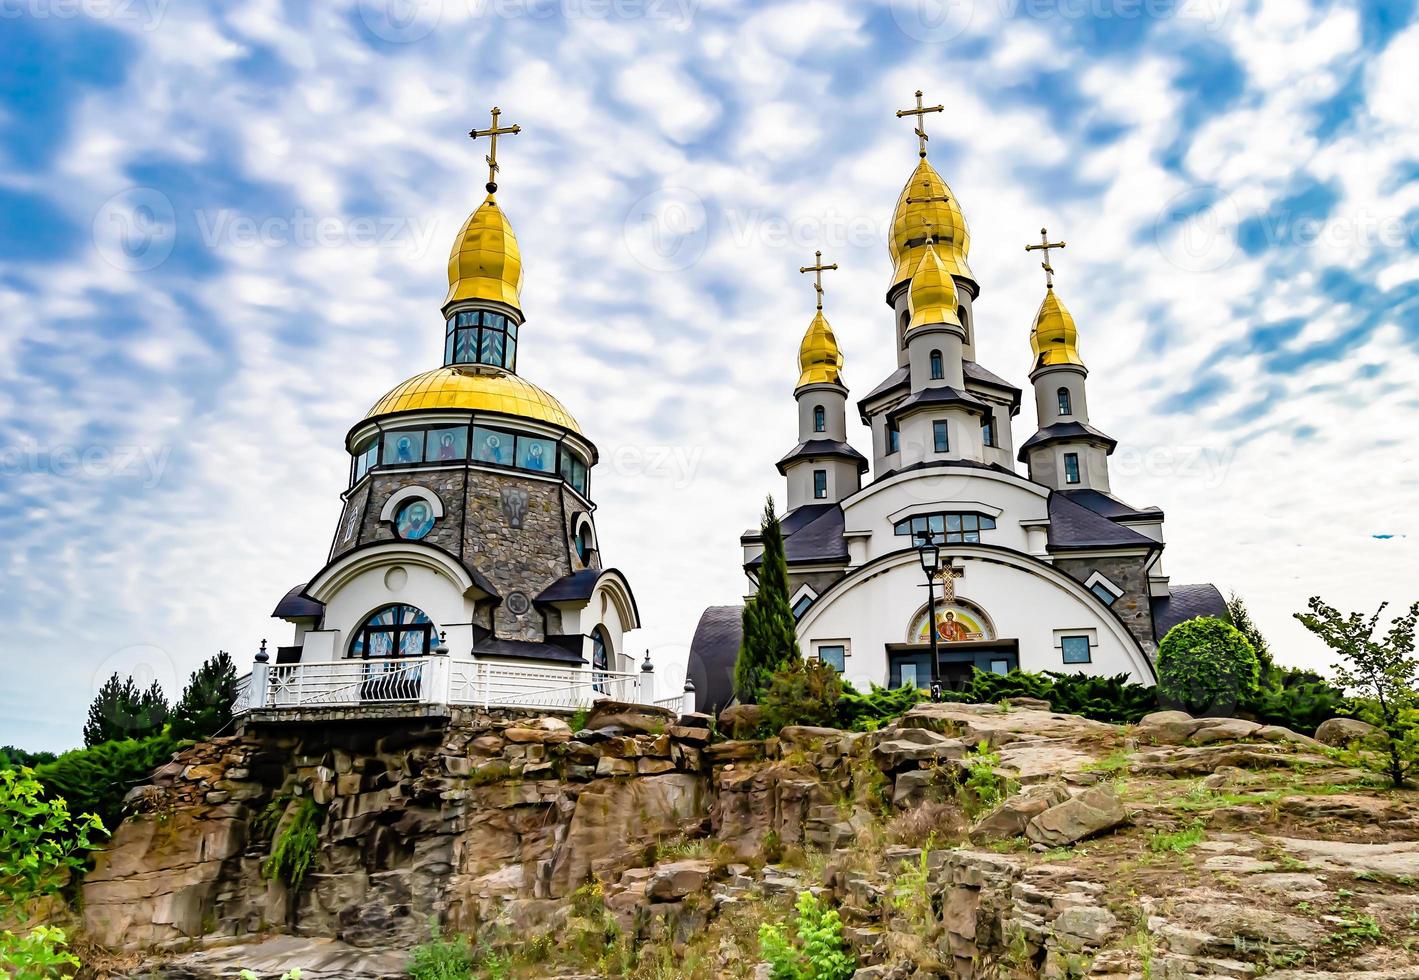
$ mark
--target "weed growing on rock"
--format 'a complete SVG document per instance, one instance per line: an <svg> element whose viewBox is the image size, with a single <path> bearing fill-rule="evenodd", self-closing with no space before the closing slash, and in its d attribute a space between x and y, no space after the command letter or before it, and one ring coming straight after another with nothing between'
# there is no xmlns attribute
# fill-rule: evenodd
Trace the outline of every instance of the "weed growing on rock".
<svg viewBox="0 0 1419 980"><path fill-rule="evenodd" d="M1150 850L1155 853L1184 853L1203 841L1206 835L1204 822L1197 821L1186 828L1175 832L1155 832L1147 839Z"/></svg>
<svg viewBox="0 0 1419 980"><path fill-rule="evenodd" d="M1000 756L983 740L963 761L966 768L966 777L961 785L958 797L962 807L972 819L996 807L1019 788L1016 783L997 774L995 770L1000 764Z"/></svg>
<svg viewBox="0 0 1419 980"><path fill-rule="evenodd" d="M836 910L826 908L807 890L798 895L795 918L791 928L777 924L766 924L759 927L760 953L769 964L771 980L849 980L856 971L856 959L845 941L841 922Z"/></svg>
<svg viewBox="0 0 1419 980"><path fill-rule="evenodd" d="M304 796L296 803L294 811L274 842L271 855L263 868L265 877L283 880L293 892L298 892L306 875L317 863L319 844L319 826L325 811L309 796Z"/></svg>

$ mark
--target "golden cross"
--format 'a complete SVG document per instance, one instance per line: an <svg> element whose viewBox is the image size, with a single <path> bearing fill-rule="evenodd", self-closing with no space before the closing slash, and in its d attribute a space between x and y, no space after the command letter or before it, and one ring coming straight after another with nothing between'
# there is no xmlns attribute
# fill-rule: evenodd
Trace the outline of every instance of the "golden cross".
<svg viewBox="0 0 1419 980"><path fill-rule="evenodd" d="M1041 228L1041 244L1031 244L1024 246L1027 252L1037 250L1043 251L1044 260L1041 264L1042 268L1046 273L1047 287L1052 289L1054 271L1049 261L1049 250L1053 248L1064 249L1067 243L1061 241L1053 243L1049 242L1046 228Z"/></svg>
<svg viewBox="0 0 1419 980"><path fill-rule="evenodd" d="M496 106L491 109L492 123L491 128L484 130L473 129L468 133L469 137L475 139L485 137L490 137L490 150L485 158L489 168L489 177L486 189L490 194L497 190L496 177L499 166L496 161L496 151L498 135L512 135L520 133L520 126L515 124L507 127L499 127L498 121L502 110Z"/></svg>
<svg viewBox="0 0 1419 980"><path fill-rule="evenodd" d="M821 263L822 251L815 251L815 265L806 267L800 267L800 273L814 272L815 277L814 286L817 297L817 308L820 312L823 307L822 301L823 291L821 280L821 271L835 270L839 269L837 263L825 265Z"/></svg>
<svg viewBox="0 0 1419 980"><path fill-rule="evenodd" d="M912 109L896 110L896 117L901 118L911 115L917 117L914 131L919 139L919 156L923 158L927 156L926 145L928 138L924 128L924 122L925 114L935 112L944 112L944 105L938 105L930 107L923 106L923 93L920 89L915 92L916 102L916 107Z"/></svg>
<svg viewBox="0 0 1419 980"><path fill-rule="evenodd" d="M938 575L942 582L942 600L954 602L956 598L955 591L955 580L961 577L961 573L956 570L948 559L941 569Z"/></svg>

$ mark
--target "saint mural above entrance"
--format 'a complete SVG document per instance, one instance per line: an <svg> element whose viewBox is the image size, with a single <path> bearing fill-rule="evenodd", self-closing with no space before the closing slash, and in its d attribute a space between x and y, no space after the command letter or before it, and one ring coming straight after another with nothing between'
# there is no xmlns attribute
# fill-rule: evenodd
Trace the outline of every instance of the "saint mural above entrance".
<svg viewBox="0 0 1419 980"><path fill-rule="evenodd" d="M795 447L776 463L786 482L786 511L781 517L789 592L800 649L861 683L962 686L975 671L1069 670L1155 681L1151 658L1167 629L1183 618L1224 613L1223 598L1213 585L1174 585L1163 567L1163 511L1134 506L1115 495L1108 460L1117 442L1091 424L1078 325L1057 294L1054 266L1065 244L1046 233L1025 245L1043 258L1044 293L1019 362L1034 389L1027 392L979 363L980 336L1014 337L1022 324L996 323L974 305L982 290L969 262L972 241L962 200L928 159L927 121L950 128L953 118L918 90L914 106L897 110L897 118L912 120L918 160L906 176L889 224L887 307L878 341L895 354L895 369L855 404L867 457L850 444L843 351L824 314L821 272L839 266L816 252L811 266L785 256L785 271L814 272L815 306L798 352ZM689 671L702 708L728 703L740 635L728 606L707 611L690 649ZM742 535L744 570L757 587L764 548L757 528ZM1033 404L1035 432L1017 447L1012 424L1027 396ZM939 567L918 546L936 547L942 572L929 580L938 605L935 621L928 623L925 567ZM779 324L763 324L765 334L782 331Z"/></svg>
<svg viewBox="0 0 1419 980"><path fill-rule="evenodd" d="M462 226L448 256L448 291L426 334L428 359L434 363L391 387L345 436L351 469L331 550L324 568L284 598L275 613L295 626L293 645L281 648L282 663L305 670L330 663L346 694L367 690L375 659L397 673L416 698L420 683L470 684L494 665L517 676L513 693L520 699L540 697L539 690L576 690L570 671L596 671L604 688L607 675L639 677L637 661L627 650L626 634L640 625L635 602L624 576L603 566L595 532L590 472L599 459L597 449L562 402L522 375L529 359L517 353L528 328L521 308L524 261L511 223L496 201L497 139L521 133L520 126L500 124L494 108L492 126L469 135L490 141L488 194ZM432 670L421 659L446 654L457 667L451 671Z"/></svg>

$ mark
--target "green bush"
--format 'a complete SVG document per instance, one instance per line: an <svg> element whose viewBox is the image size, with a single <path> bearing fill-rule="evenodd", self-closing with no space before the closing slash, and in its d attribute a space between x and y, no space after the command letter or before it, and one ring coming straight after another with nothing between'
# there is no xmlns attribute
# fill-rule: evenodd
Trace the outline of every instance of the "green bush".
<svg viewBox="0 0 1419 980"><path fill-rule="evenodd" d="M316 864L319 847L319 828L325 811L308 795L299 798L289 818L275 838L270 857L262 869L265 877L283 880L294 894L298 892L306 875Z"/></svg>
<svg viewBox="0 0 1419 980"><path fill-rule="evenodd" d="M1225 621L1212 617L1200 617L1175 625L1162 640L1156 666L1159 679L1159 695L1163 703L1179 707L1195 715L1232 715L1240 705L1246 705L1258 695L1259 663L1251 644L1242 633Z"/></svg>
<svg viewBox="0 0 1419 980"><path fill-rule="evenodd" d="M1255 696L1241 706L1244 712L1264 724L1279 725L1301 733L1311 733L1324 721L1331 718L1351 715L1354 709L1343 691L1319 675L1308 671L1273 668L1261 684Z"/></svg>
<svg viewBox="0 0 1419 980"><path fill-rule="evenodd" d="M55 761L36 767L35 774L49 796L64 798L72 812L95 813L108 827L116 827L123 817L123 799L132 788L145 780L153 770L166 763L182 744L166 733L139 740L127 740L108 742L62 754Z"/></svg>
<svg viewBox="0 0 1419 980"><path fill-rule="evenodd" d="M28 768L33 769L40 765L54 761L58 757L56 753L44 751L28 751L12 745L0 746L0 769L11 769Z"/></svg>
<svg viewBox="0 0 1419 980"><path fill-rule="evenodd" d="M830 666L819 661L796 658L772 673L768 687L760 699L764 728L771 734L776 734L787 725L835 726L838 720L837 706L842 692L841 676Z"/></svg>
<svg viewBox="0 0 1419 980"><path fill-rule="evenodd" d="M771 980L850 980L856 969L856 960L843 937L843 929L837 910L824 908L810 891L802 891L798 897L792 938L784 927L770 924L761 925L759 934L761 955L769 963Z"/></svg>
<svg viewBox="0 0 1419 980"><path fill-rule="evenodd" d="M71 980L81 965L79 959L67 951L67 937L63 930L55 927L39 926L27 933L18 936L8 930L0 932L0 977L21 980Z"/></svg>
<svg viewBox="0 0 1419 980"><path fill-rule="evenodd" d="M851 684L844 682L837 708L837 725L845 729L863 731L874 730L886 722L898 717L927 697L927 692L914 686L906 686L888 689L874 683L866 694L858 692Z"/></svg>
<svg viewBox="0 0 1419 980"><path fill-rule="evenodd" d="M1113 724L1133 724L1159 706L1155 687L1133 683L1127 674L1108 676L1094 676L1081 673L1067 674L1052 672L1037 674L1015 670L1003 675L975 670L968 690L957 695L975 703L995 703L1010 697L1031 697L1049 701L1054 710Z"/></svg>
<svg viewBox="0 0 1419 980"><path fill-rule="evenodd" d="M414 949L412 962L408 972L412 980L468 980L472 977L476 959L474 951L467 936L457 936L450 939L443 937L435 926L430 940Z"/></svg>

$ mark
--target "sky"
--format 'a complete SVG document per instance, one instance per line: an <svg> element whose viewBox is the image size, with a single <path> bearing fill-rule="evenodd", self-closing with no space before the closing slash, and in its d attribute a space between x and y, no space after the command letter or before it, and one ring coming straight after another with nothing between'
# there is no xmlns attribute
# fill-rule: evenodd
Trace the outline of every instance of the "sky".
<svg viewBox="0 0 1419 980"><path fill-rule="evenodd" d="M1419 29L1413 4L1226 0L792 0L383 0L180 4L159 0L5 0L0 31L0 594L16 620L0 633L0 743L55 750L78 745L87 702L115 669L161 682L174 697L191 669L220 648L247 666L262 639L289 643L289 627L269 617L279 597L322 567L348 475L343 435L389 387L440 362L447 250L487 180L480 147L466 137L496 103L523 132L500 141L500 196L525 260L520 372L560 397L601 450L593 481L602 554L634 585L645 627L631 637L673 691L700 610L745 593L738 537L782 483L772 464L795 443L796 348L813 313L812 283L796 270L824 250L828 309L855 401L895 367L886 240L894 201L917 161L910 121L895 117L919 88L946 111L929 119L930 153L969 221L980 363L1027 388L1028 332L1044 289L1037 257L1022 250L1045 226L1069 245L1052 255L1059 293L1079 321L1093 423L1120 441L1111 466L1117 496L1167 512L1165 565L1174 582L1211 581L1244 597L1282 663L1324 668L1329 653L1291 618L1315 593L1347 611L1419 600L1419 466ZM1017 446L1035 429L1029 399L1013 430Z"/></svg>

